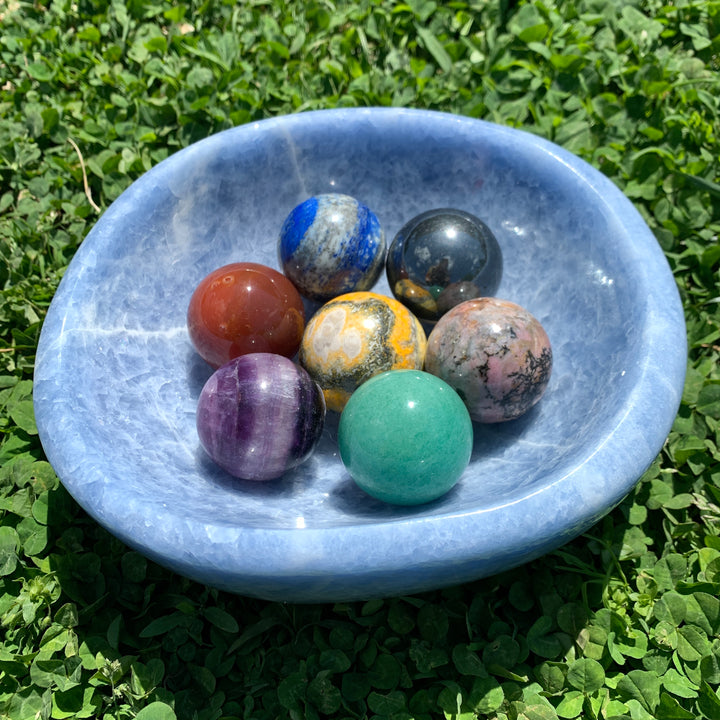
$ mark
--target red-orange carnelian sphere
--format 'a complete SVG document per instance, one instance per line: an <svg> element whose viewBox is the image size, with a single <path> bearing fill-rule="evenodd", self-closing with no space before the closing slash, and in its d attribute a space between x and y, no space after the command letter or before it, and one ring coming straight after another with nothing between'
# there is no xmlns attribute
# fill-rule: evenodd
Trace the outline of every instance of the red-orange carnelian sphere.
<svg viewBox="0 0 720 720"><path fill-rule="evenodd" d="M188 308L187 321L190 338L198 353L213 367L217 368L236 357L255 352L271 353L292 357L298 350L305 328L305 314L302 298L292 283L279 271L257 263L243 262L229 264L212 272L201 281L192 295Z"/></svg>

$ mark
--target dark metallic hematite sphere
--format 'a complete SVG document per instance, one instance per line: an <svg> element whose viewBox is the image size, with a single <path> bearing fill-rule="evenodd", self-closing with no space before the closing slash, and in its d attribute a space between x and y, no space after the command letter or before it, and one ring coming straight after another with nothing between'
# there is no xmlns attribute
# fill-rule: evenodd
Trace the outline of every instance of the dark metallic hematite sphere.
<svg viewBox="0 0 720 720"><path fill-rule="evenodd" d="M439 208L422 213L406 223L396 235L389 249L386 262L386 270L390 289L398 300L404 304L422 320L435 321L457 304L476 297L493 296L501 281L503 265L501 249L493 233L483 221L466 211L448 208Z"/></svg>

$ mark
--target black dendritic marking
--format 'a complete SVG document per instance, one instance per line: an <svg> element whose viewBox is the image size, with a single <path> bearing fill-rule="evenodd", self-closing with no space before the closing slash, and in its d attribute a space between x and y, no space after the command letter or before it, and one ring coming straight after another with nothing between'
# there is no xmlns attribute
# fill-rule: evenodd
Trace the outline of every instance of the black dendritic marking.
<svg viewBox="0 0 720 720"><path fill-rule="evenodd" d="M513 389L502 398L499 403L503 408L504 415L509 418L516 417L523 413L535 403L548 383L552 367L552 353L550 348L544 348L540 356L534 355L529 349L526 354L525 362L521 369L509 376L515 380Z"/></svg>

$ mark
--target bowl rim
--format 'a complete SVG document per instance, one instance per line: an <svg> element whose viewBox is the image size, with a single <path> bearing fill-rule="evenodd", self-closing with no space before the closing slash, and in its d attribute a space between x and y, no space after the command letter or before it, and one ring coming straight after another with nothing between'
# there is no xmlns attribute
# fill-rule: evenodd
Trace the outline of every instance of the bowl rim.
<svg viewBox="0 0 720 720"><path fill-rule="evenodd" d="M443 586L434 579L445 571L462 582L486 576L536 557L579 535L617 505L629 492L656 457L668 435L681 401L687 355L684 318L679 293L665 256L638 210L612 181L579 157L532 132L450 113L406 108L346 108L309 111L252 122L214 134L172 154L129 186L98 220L70 263L43 324L37 352L34 401L40 439L48 459L68 491L91 516L113 534L149 558L195 580L224 589L273 600L309 601L348 600L423 591ZM177 555L181 532L193 521L176 515L171 533L152 532L164 514L173 514L159 502L140 505L131 497L119 502L111 493L98 505L86 490L92 483L83 473L82 462L65 456L63 439L73 428L55 425L53 402L46 392L56 378L52 347L61 339L65 306L78 279L80 258L92 251L93 239L105 216L112 217L130 197L158 174L182 165L189 153L226 141L255 143L266 133L322 132L341 122L345 131L370 118L376 129L398 122L440 124L508 139L517 146L543 153L577 177L610 210L621 217L636 251L649 259L639 271L647 293L647 318L642 345L645 352L632 370L638 378L599 446L575 468L512 500L464 512L443 512L423 517L383 518L374 523L296 528L237 526L222 521L193 528L198 537L212 538L207 547ZM561 487L586 499L572 526L565 525L548 534L547 497ZM490 545L485 540L492 535L494 514L518 513L543 519L533 529L516 522L501 543L495 534ZM360 544L368 550L363 565L349 566L333 548ZM123 530L121 519L131 511L148 517L148 532L140 536ZM586 490L596 477L612 478L613 497L594 497ZM418 533L441 539L436 546L417 550ZM232 549L219 576L217 550ZM342 592L334 594L332 578L345 578ZM401 579L410 566L415 578ZM452 521L452 533L443 526Z"/></svg>

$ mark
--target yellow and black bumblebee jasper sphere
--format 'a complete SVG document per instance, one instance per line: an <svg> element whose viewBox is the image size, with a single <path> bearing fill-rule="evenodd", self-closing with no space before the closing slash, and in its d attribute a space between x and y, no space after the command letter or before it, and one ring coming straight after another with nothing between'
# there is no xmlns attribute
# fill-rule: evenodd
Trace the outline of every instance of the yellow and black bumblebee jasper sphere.
<svg viewBox="0 0 720 720"><path fill-rule="evenodd" d="M391 369L422 369L427 345L425 332L418 319L401 303L391 298L371 292L354 292L339 296L323 306L308 322L299 352L299 362L323 390L328 409L340 412L356 388L371 377Z"/></svg>

